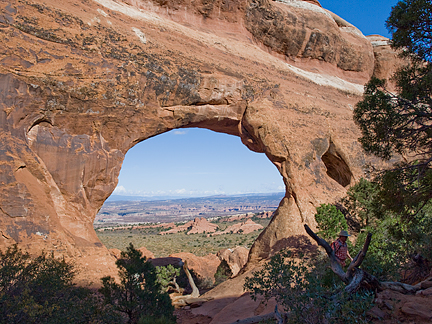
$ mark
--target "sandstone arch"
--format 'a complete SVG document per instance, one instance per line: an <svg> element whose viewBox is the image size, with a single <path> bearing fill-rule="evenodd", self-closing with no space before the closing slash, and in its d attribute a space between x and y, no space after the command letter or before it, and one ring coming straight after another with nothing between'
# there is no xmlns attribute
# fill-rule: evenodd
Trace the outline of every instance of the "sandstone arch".
<svg viewBox="0 0 432 324"><path fill-rule="evenodd" d="M43 249L73 258L86 269L86 276L97 278L114 268L112 258L96 237L92 225L95 214L114 189L125 152L138 142L172 129L184 127L201 127L238 136L249 149L264 153L278 169L284 179L286 194L273 220L254 245L249 256L249 263L266 257L290 238L304 234L303 224L314 225L313 212L319 203L332 201L345 192L344 186L329 177L321 158L333 139L354 177L362 176L362 167L367 160L356 143L358 132L352 121L352 107L360 97L363 85L382 62L388 63L382 55L375 63L372 44L354 27L338 23L316 3L271 2L266 0L217 1L209 8L194 2L167 1L161 9L159 1L142 3L101 0L67 3L50 0L25 2L13 1L1 3L0 30L0 249L16 242L33 253ZM264 28L255 28L262 20Z"/></svg>

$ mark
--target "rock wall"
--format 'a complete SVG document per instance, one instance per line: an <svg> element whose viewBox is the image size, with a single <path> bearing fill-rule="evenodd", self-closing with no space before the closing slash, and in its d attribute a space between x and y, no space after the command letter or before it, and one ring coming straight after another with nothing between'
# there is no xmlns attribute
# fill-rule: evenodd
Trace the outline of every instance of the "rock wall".
<svg viewBox="0 0 432 324"><path fill-rule="evenodd" d="M175 128L198 127L239 136L248 149L265 154L280 172L286 186L286 194L270 224L254 244L249 254L249 264L266 257L295 237L302 239L304 223L315 226L313 215L316 206L343 195L347 187L363 175L363 167L370 159L363 154L356 140L359 134L352 120L352 108L361 97L363 86L372 74L385 75L395 55L384 41L375 42L375 51L370 41L355 28L322 8L317 1L286 0L279 2L264 0L196 1L180 0L128 1L94 0L63 2L51 0L13 0L0 3L0 249L16 243L33 253L44 249L75 260L84 268L85 275L92 278L114 271L113 258L97 238L92 226L95 215L115 187L124 156L131 147L144 140ZM379 51L379 61L374 58Z"/></svg>

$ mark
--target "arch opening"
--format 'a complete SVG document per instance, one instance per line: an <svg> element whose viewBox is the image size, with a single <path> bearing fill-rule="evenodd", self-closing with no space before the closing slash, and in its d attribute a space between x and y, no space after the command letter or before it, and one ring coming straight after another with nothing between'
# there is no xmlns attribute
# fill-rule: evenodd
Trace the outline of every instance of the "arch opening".
<svg viewBox="0 0 432 324"><path fill-rule="evenodd" d="M330 142L329 148L323 155L321 158L326 167L327 171L326 172L328 176L340 184L341 186L346 187L350 185L353 175L348 165L342 155L337 149L334 143Z"/></svg>
<svg viewBox="0 0 432 324"><path fill-rule="evenodd" d="M157 257L165 257L173 253L190 252L199 256L217 252L222 249L240 246L249 248L261 232L270 222L272 212L276 210L285 194L285 188L282 177L277 169L263 153L256 153L248 149L237 136L229 135L199 128L180 128L148 139L134 146L126 155L120 174L117 188L105 203L96 217L94 225L99 238L109 248L124 249L130 241L137 247L144 246ZM195 224L189 224L184 231L169 235L159 235L177 228L187 222L200 222L203 218L210 223L217 225L218 229L213 233L210 228L193 231ZM245 222L247 230L233 228L229 226ZM165 223L158 228L146 227L143 223ZM261 230L248 231L255 226L251 222L262 225ZM115 230L100 230L114 225L121 229ZM220 221L223 217L232 219L228 221ZM234 215L242 215L235 219Z"/></svg>

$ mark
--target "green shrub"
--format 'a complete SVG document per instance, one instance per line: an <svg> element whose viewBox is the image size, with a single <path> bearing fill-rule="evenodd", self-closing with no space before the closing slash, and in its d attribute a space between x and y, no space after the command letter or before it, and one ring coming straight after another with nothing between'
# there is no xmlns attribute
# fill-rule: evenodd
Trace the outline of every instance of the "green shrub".
<svg viewBox="0 0 432 324"><path fill-rule="evenodd" d="M233 274L226 260L222 260L217 269L215 275L214 273L215 282L215 286L225 281L233 275Z"/></svg>
<svg viewBox="0 0 432 324"><path fill-rule="evenodd" d="M43 253L35 258L31 258L29 254L21 252L16 245L8 248L5 253L0 250L0 317L2 323L104 323L121 323L121 318L109 307L104 306L90 289L74 286L72 282L75 275L74 266L62 260L55 259L52 255Z"/></svg>
<svg viewBox="0 0 432 324"><path fill-rule="evenodd" d="M331 204L323 204L317 208L317 213L315 214L315 218L317 222L319 230L318 235L319 235L326 240L333 240L337 238L341 230L347 230L348 228L347 222L344 216L341 211L337 209L337 207Z"/></svg>
<svg viewBox="0 0 432 324"><path fill-rule="evenodd" d="M166 292L161 292L161 286L157 280L157 276L155 267L143 257L141 252L137 250L130 244L126 251L121 253L121 258L116 261L119 272L120 284L116 283L114 279L110 276L102 278L103 287L99 290L104 297L105 303L113 306L114 309L127 315L129 320L128 323L136 324L141 317L150 317L159 318L164 316L169 320L174 320L173 312L174 310L169 296Z"/></svg>
<svg viewBox="0 0 432 324"><path fill-rule="evenodd" d="M167 265L169 266L162 266L156 267L157 281L161 286L162 291L167 292L171 284L173 287L173 280L175 280L180 274L180 268L176 268L171 265Z"/></svg>
<svg viewBox="0 0 432 324"><path fill-rule="evenodd" d="M324 256L313 258L314 262L303 258L296 260L291 258L290 252L282 251L277 254L266 264L262 270L253 273L252 277L246 278L244 288L251 292L251 296L255 301L258 296L263 296L266 301L274 297L279 305L289 314L287 323L368 323L366 312L371 308L373 297L368 291L359 291L353 295L335 294L344 287L340 279L335 280L329 272L328 265Z"/></svg>

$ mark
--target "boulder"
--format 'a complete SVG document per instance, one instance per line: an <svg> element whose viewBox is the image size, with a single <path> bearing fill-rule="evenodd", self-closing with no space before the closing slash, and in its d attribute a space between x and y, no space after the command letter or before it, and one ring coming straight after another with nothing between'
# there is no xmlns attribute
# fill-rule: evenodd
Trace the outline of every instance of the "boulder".
<svg viewBox="0 0 432 324"><path fill-rule="evenodd" d="M183 261L180 257L175 257L171 256L169 257L153 258L149 259L149 262L153 264L155 267L159 267L161 266L165 267L166 266L171 265L177 268L182 267L184 262Z"/></svg>
<svg viewBox="0 0 432 324"><path fill-rule="evenodd" d="M201 257L195 255L191 253L181 252L183 253L179 253L171 254L170 257L179 258L184 262L187 262L188 269L194 271L197 275L203 279L206 278L210 279L213 283L214 279L214 275L220 263L219 258L214 254L209 254L205 256Z"/></svg>
<svg viewBox="0 0 432 324"><path fill-rule="evenodd" d="M427 289L432 287L432 277L430 277L420 283L420 288L423 289Z"/></svg>
<svg viewBox="0 0 432 324"><path fill-rule="evenodd" d="M375 304L380 310L379 312L375 312L375 314L379 314L380 320L385 320L386 323L403 322L414 322L417 324L423 324L430 323L432 319L432 296L428 294L422 295L423 294L407 295L395 291L385 290L377 294Z"/></svg>
<svg viewBox="0 0 432 324"><path fill-rule="evenodd" d="M426 305L422 303L419 303L415 301L409 301L405 303L404 303L400 311L404 314L409 316L407 317L413 317L423 321L432 321L432 303L430 302Z"/></svg>
<svg viewBox="0 0 432 324"><path fill-rule="evenodd" d="M143 257L146 257L146 259L153 259L155 257L154 254L145 247L141 247L137 249L137 250L141 252Z"/></svg>
<svg viewBox="0 0 432 324"><path fill-rule="evenodd" d="M217 253L217 257L219 258L221 262L226 260L226 262L230 268L233 276L236 276L246 263L248 258L249 249L248 249L244 247L237 246L236 248L232 249L225 249L221 250Z"/></svg>

